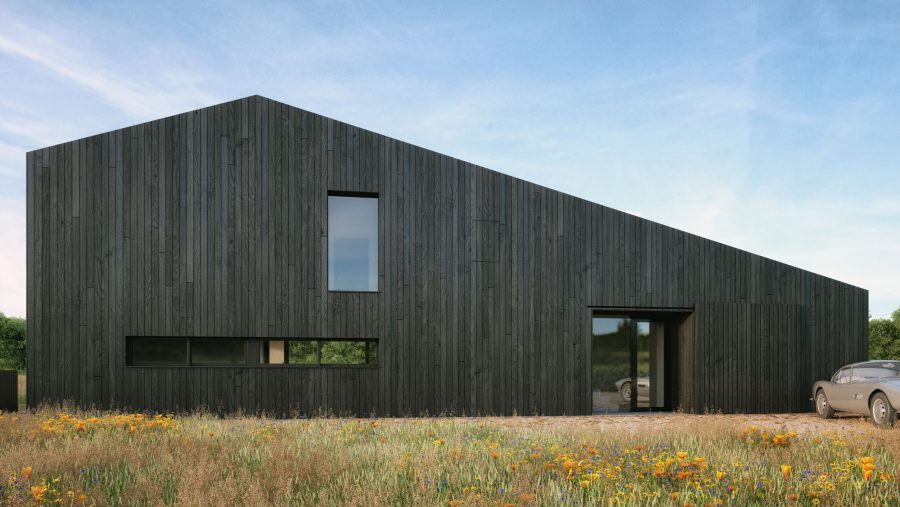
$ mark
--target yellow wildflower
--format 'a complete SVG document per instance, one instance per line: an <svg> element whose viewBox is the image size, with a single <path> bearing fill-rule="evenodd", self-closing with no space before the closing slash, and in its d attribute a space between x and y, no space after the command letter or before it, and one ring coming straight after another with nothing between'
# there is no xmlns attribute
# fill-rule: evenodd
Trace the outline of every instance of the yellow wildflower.
<svg viewBox="0 0 900 507"><path fill-rule="evenodd" d="M791 474L792 470L792 466L788 465L782 464L780 468L781 468L781 472L784 478L788 478Z"/></svg>
<svg viewBox="0 0 900 507"><path fill-rule="evenodd" d="M46 483L43 482L39 485L31 487L31 492L35 503L40 503L43 499L48 489L48 487Z"/></svg>

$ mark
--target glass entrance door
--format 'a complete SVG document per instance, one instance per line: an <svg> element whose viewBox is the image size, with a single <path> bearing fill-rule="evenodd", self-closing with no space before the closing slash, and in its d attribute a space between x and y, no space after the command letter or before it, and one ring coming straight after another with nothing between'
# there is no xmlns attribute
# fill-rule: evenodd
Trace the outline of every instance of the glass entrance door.
<svg viewBox="0 0 900 507"><path fill-rule="evenodd" d="M632 387L631 360L631 320L626 317L594 317L592 321L592 401L594 413L609 413L626 412L631 410Z"/></svg>
<svg viewBox="0 0 900 507"><path fill-rule="evenodd" d="M592 319L592 376L592 404L594 413L618 413L662 408L665 404L664 387L664 345L665 335L663 323L647 319L613 316L599 316Z"/></svg>

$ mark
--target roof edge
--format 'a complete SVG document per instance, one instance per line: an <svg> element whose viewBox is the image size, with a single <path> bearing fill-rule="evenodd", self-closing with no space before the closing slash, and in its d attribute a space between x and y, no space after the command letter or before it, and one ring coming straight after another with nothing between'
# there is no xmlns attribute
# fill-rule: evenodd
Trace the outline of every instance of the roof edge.
<svg viewBox="0 0 900 507"><path fill-rule="evenodd" d="M250 99L264 99L288 107L304 111L317 116L395 140L426 151L451 158L480 169L493 172L506 177L511 178L581 201L594 205L603 207L628 216L677 231L688 235L756 256L763 259L780 264L827 279L864 292L868 298L869 290L841 280L797 266L748 250L706 237L653 220L630 213L549 187L536 183L450 155L384 134L339 120L275 99L258 94L251 95L161 117L78 138L60 142L55 144L26 151L26 155L65 144L115 132L175 117Z"/></svg>
<svg viewBox="0 0 900 507"><path fill-rule="evenodd" d="M98 132L88 135L65 140L50 145L38 147L30 150L26 150L26 155L46 149L48 149L73 142L91 138L102 135L159 121L212 108L219 107L224 105L249 99L257 98L269 100L273 100L258 94L255 94L247 96L220 102L210 105L162 116L112 129L105 131Z"/></svg>

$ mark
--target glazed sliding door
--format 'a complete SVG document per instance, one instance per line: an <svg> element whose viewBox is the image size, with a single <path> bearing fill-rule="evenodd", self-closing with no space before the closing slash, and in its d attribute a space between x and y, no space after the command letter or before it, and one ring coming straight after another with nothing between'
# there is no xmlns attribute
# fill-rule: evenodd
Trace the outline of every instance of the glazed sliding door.
<svg viewBox="0 0 900 507"><path fill-rule="evenodd" d="M593 317L592 322L592 361L591 365L592 405L593 413L615 413L631 411L631 395L632 377L631 368L632 320L627 317Z"/></svg>
<svg viewBox="0 0 900 507"><path fill-rule="evenodd" d="M596 316L592 318L591 381L592 410L596 414L629 412L659 409L665 407L665 323L646 319L638 319L625 316Z"/></svg>

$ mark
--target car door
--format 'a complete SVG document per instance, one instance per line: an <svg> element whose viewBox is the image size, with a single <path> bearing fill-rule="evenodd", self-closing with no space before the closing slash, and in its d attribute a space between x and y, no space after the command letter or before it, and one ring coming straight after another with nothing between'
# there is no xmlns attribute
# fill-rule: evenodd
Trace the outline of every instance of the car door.
<svg viewBox="0 0 900 507"><path fill-rule="evenodd" d="M880 380L893 372L890 369L881 367L883 363L879 362L868 362L855 365L852 370L851 381L851 391L853 411L862 414L868 414L869 408L868 403L870 394L877 388Z"/></svg>
<svg viewBox="0 0 900 507"><path fill-rule="evenodd" d="M864 377L851 374L851 380L849 384L850 407L849 411L861 414L868 414L868 396L873 388L873 380Z"/></svg>
<svg viewBox="0 0 900 507"><path fill-rule="evenodd" d="M648 403L650 396L650 381L649 377L638 377L637 391L638 395L638 401Z"/></svg>
<svg viewBox="0 0 900 507"><path fill-rule="evenodd" d="M853 397L852 388L850 384L851 376L851 367L844 367L837 372L832 379L830 389L827 393L829 403L834 410L843 411L849 411L853 410Z"/></svg>

